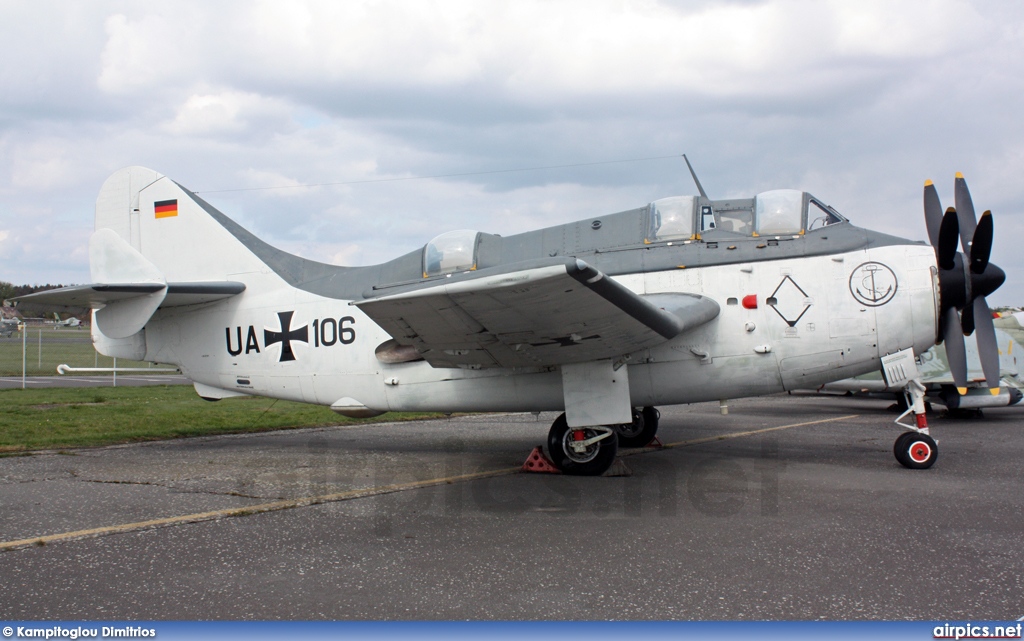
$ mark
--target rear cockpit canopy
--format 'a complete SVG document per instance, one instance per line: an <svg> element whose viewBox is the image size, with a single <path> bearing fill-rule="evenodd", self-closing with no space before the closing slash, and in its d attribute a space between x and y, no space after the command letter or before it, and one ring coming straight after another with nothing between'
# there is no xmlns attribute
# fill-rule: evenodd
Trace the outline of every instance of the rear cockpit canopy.
<svg viewBox="0 0 1024 641"><path fill-rule="evenodd" d="M456 230L439 235L429 242L423 250L423 271L424 277L431 277L463 271L471 271L477 268L477 249L480 233L472 230Z"/></svg>

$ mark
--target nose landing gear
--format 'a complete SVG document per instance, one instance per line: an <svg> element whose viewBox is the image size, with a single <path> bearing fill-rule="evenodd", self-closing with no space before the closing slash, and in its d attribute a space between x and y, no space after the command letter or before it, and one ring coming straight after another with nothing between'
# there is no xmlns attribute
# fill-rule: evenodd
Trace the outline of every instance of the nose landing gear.
<svg viewBox="0 0 1024 641"><path fill-rule="evenodd" d="M895 423L910 430L900 435L894 443L894 456L900 464L910 469L926 469L931 467L937 459L938 450L936 441L930 436L926 418L924 398L926 389L919 379L910 379L904 390L908 409L896 419ZM915 416L915 425L908 425L900 421L912 412Z"/></svg>

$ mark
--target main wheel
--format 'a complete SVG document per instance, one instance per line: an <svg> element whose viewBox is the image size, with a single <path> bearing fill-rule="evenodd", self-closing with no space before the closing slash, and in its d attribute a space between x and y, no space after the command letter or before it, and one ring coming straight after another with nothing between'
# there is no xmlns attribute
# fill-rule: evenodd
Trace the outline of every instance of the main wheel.
<svg viewBox="0 0 1024 641"><path fill-rule="evenodd" d="M898 461L904 466L910 469L926 469L931 467L937 459L937 446L934 440L928 435L915 432L906 432L897 438L894 448L894 453Z"/></svg>
<svg viewBox="0 0 1024 641"><path fill-rule="evenodd" d="M564 412L552 424L548 437L548 451L553 462L562 472L571 475L594 476L599 475L607 471L614 461L617 452L618 440L615 431L607 432L589 427L569 428ZM574 447L573 443L590 440L605 434L605 437L583 446Z"/></svg>
<svg viewBox="0 0 1024 641"><path fill-rule="evenodd" d="M647 446L654 438L658 428L658 421L660 414L655 407L646 407L641 410L635 408L631 411L633 419L631 424L625 424L617 425L615 429L618 436L618 442L619 446L630 448Z"/></svg>

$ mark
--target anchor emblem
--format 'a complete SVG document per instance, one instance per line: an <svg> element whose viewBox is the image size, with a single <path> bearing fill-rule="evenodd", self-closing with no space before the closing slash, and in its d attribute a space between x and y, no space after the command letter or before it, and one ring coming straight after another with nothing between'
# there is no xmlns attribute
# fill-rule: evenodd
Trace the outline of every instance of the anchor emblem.
<svg viewBox="0 0 1024 641"><path fill-rule="evenodd" d="M867 306L877 307L887 303L896 295L898 283L895 273L886 265L874 261L864 263L854 269L850 277L849 286L853 297L859 302Z"/></svg>

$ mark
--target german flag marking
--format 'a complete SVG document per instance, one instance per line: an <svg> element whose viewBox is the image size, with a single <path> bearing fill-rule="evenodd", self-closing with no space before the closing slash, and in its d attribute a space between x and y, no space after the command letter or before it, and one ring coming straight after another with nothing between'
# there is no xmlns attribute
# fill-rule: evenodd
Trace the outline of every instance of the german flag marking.
<svg viewBox="0 0 1024 641"><path fill-rule="evenodd" d="M176 217L178 214L178 210L177 199L172 200L158 201L154 203L155 218L161 218Z"/></svg>

